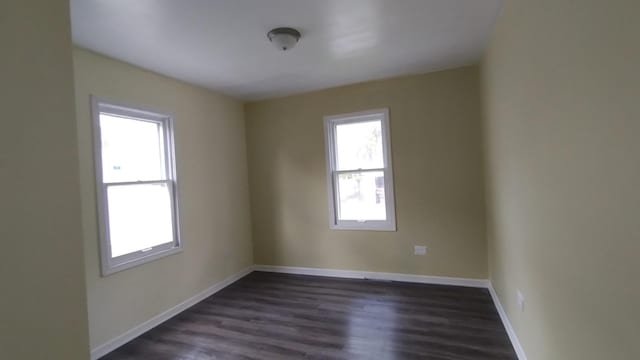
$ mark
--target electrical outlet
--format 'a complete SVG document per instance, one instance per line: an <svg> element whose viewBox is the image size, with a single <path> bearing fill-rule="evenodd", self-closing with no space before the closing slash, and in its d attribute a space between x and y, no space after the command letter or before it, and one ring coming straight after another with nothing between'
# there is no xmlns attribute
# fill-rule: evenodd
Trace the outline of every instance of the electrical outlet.
<svg viewBox="0 0 640 360"><path fill-rule="evenodd" d="M414 255L422 255L420 256L426 255L427 247L425 246L420 246L416 245L415 247L414 245Z"/></svg>
<svg viewBox="0 0 640 360"><path fill-rule="evenodd" d="M525 310L525 300L524 296L520 290L517 290L517 303L519 308L521 312L524 312Z"/></svg>

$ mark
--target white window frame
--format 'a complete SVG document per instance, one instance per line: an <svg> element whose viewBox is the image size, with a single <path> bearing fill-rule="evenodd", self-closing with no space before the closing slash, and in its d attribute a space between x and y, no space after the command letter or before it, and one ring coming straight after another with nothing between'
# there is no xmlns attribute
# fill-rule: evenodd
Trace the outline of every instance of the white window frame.
<svg viewBox="0 0 640 360"><path fill-rule="evenodd" d="M92 96L91 98L93 123L95 171L101 265L101 275L105 276L140 265L170 255L181 252L183 247L180 235L180 226L178 206L178 187L176 171L173 117L165 114L124 105ZM109 236L109 222L107 188L113 186L140 185L142 184L166 184L170 192L173 232L173 242L160 245L112 258L111 253L111 244ZM103 182L100 119L101 112L121 117L129 118L139 121L147 121L157 123L162 126L164 143L165 165L166 179L151 180L147 181L115 182L107 183Z"/></svg>
<svg viewBox="0 0 640 360"><path fill-rule="evenodd" d="M330 229L343 230L396 231L396 222L393 177L391 154L391 146L388 108L360 112L328 116L324 117L325 133L325 145L327 166L328 199L329 207L329 219ZM339 220L337 216L338 212L337 207L338 203L337 178L341 173L350 173L356 171L366 172L375 171L382 171L384 175L385 200L387 220ZM343 124L376 121L381 121L383 156L384 167L364 170L360 169L337 170L336 157L336 127Z"/></svg>

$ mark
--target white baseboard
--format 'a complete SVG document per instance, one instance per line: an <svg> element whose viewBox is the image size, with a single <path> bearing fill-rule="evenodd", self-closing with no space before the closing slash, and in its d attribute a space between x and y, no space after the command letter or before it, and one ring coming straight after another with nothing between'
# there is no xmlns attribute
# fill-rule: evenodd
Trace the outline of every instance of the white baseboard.
<svg viewBox="0 0 640 360"><path fill-rule="evenodd" d="M95 360L105 355L132 340L153 328L219 291L253 271L253 266L251 266L215 284L209 288L194 296L159 314L150 319L103 344L98 346L91 351L91 359Z"/></svg>
<svg viewBox="0 0 640 360"><path fill-rule="evenodd" d="M527 360L527 357L514 329L511 324L509 319L500 301L496 292L491 283L490 282L488 288L495 305L511 342L517 355L519 360Z"/></svg>
<svg viewBox="0 0 640 360"><path fill-rule="evenodd" d="M489 281L485 279L474 279L447 277L443 277L420 275L393 273L371 272L365 271L342 270L319 268L296 267L282 266L260 265L255 265L253 270L259 271L273 272L304 275L360 279L366 279L407 282L431 284L449 285L470 287L485 288L489 288Z"/></svg>
<svg viewBox="0 0 640 360"><path fill-rule="evenodd" d="M164 322L176 315L219 291L253 271L259 271L331 277L409 282L418 283L488 288L507 333L516 352L519 360L528 360L517 336L500 302L498 297L489 280L483 279L474 279L391 273L315 268L281 266L261 265L253 265L219 282L198 294L157 315L150 319L103 344L91 350L91 359L96 360Z"/></svg>
<svg viewBox="0 0 640 360"><path fill-rule="evenodd" d="M260 271L294 274L345 278L385 280L431 284L461 286L481 288L487 288L490 293L503 324L519 360L527 360L525 353L513 328L489 280L483 279L474 279L447 277L441 277L421 275L360 271L299 267L278 266L264 265L255 265L253 270Z"/></svg>

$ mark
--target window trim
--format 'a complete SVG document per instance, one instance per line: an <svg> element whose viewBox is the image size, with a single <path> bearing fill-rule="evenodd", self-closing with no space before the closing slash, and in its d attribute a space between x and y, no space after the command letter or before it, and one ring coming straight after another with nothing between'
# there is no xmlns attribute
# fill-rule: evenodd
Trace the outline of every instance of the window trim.
<svg viewBox="0 0 640 360"><path fill-rule="evenodd" d="M96 194L101 270L102 277L150 262L182 251L183 247L181 236L181 225L179 213L179 191L175 158L175 148L173 116L137 107L122 104L91 95L91 106L93 134ZM169 186L173 227L173 242L158 245L151 248L142 250L112 258L109 235L107 191L110 186L117 186L143 184L153 184L156 183L165 183ZM162 124L164 139L163 144L165 156L164 161L166 179L142 181L103 183L100 120L100 113L108 113L123 117L128 117L140 121L148 121Z"/></svg>
<svg viewBox="0 0 640 360"><path fill-rule="evenodd" d="M335 230L360 230L383 231L396 231L395 197L394 192L393 171L391 155L391 139L389 121L389 108L383 108L359 112L326 116L324 117L325 139L325 151L327 166L327 175L329 214L329 228ZM337 220L337 195L336 176L341 173L358 171L357 169L347 170L337 170L336 161L336 125L364 122L374 120L381 120L383 146L383 168L359 170L360 172L371 171L383 171L385 183L385 200L387 220L367 220L363 221L353 220Z"/></svg>

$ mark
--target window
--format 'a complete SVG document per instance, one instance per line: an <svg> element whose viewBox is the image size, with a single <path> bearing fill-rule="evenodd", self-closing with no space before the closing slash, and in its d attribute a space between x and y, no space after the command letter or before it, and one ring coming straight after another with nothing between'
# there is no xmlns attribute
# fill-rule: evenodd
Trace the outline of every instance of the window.
<svg viewBox="0 0 640 360"><path fill-rule="evenodd" d="M325 117L325 127L328 171L330 227L334 229L396 231L392 172L390 152L390 142L388 109Z"/></svg>
<svg viewBox="0 0 640 360"><path fill-rule="evenodd" d="M171 116L120 106L93 98L93 104L95 155L102 272L103 276L181 251L179 235L172 122Z"/></svg>

